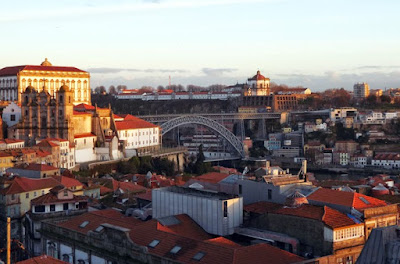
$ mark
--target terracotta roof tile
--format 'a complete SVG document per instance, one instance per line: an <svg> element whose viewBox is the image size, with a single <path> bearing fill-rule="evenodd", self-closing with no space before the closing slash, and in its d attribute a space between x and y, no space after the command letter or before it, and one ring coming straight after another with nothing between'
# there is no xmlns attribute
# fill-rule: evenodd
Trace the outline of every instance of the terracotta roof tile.
<svg viewBox="0 0 400 264"><path fill-rule="evenodd" d="M156 125L139 118L135 117L131 115L125 115L127 116L119 115L125 119L122 121L115 121L115 123L118 131L119 130L139 129L142 128L150 128L159 127Z"/></svg>
<svg viewBox="0 0 400 264"><path fill-rule="evenodd" d="M83 186L82 187L84 186L81 182L76 179L64 176L51 176L59 182L64 186L68 188Z"/></svg>
<svg viewBox="0 0 400 264"><path fill-rule="evenodd" d="M229 174L225 173L215 172L211 172L195 177L194 179L198 181L208 182L213 183L217 183L221 181L229 176Z"/></svg>
<svg viewBox="0 0 400 264"><path fill-rule="evenodd" d="M26 166L26 165L15 166L14 168L26 170L37 171L47 171L60 170L57 168L49 165L43 164L31 163Z"/></svg>
<svg viewBox="0 0 400 264"><path fill-rule="evenodd" d="M324 188L321 188L310 194L307 198L310 201L315 201L328 204L334 204L344 206L351 208L354 208L360 211L366 208L370 208L374 207L385 206L386 202L372 197L357 193L353 192L348 192L328 189ZM362 201L366 200L367 202Z"/></svg>
<svg viewBox="0 0 400 264"><path fill-rule="evenodd" d="M60 184L53 178L36 179L32 179L23 177L16 176L13 180L10 185L5 189L1 190L3 194L16 194L26 192L43 189L52 188Z"/></svg>
<svg viewBox="0 0 400 264"><path fill-rule="evenodd" d="M79 138L92 137L96 137L96 135L92 133L83 133L81 134L76 134L75 133L74 138Z"/></svg>

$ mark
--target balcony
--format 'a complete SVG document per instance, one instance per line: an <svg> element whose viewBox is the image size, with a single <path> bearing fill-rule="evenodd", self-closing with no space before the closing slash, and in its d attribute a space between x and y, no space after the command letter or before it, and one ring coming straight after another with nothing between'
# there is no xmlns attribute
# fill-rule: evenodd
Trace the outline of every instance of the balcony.
<svg viewBox="0 0 400 264"><path fill-rule="evenodd" d="M74 210L69 210L53 212L34 213L30 212L31 219L35 221L38 220L38 221L41 220L51 218L57 218L68 217L82 214L87 212L89 210L86 208L82 209Z"/></svg>

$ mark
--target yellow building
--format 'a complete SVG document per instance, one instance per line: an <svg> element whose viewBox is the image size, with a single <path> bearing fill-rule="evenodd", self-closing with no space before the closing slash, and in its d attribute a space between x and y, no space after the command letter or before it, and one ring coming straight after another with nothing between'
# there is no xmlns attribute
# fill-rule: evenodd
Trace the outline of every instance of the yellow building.
<svg viewBox="0 0 400 264"><path fill-rule="evenodd" d="M90 78L90 74L87 72L74 67L57 66L53 66L47 59L39 65L27 65L7 67L0 69L0 99L7 101L16 101L21 104L21 95L29 85L30 86L40 93L45 86L51 97L53 97L62 85L66 85L70 87L73 92L73 104L76 105L82 103L90 104L91 100Z"/></svg>
<svg viewBox="0 0 400 264"><path fill-rule="evenodd" d="M0 189L0 214L2 218L9 217L11 218L11 238L20 240L23 239L22 218L30 209L31 204L31 200L40 196L48 193L50 189L61 184L53 178L37 179L32 179L18 176L2 185L3 189ZM5 237L5 222L0 220L0 237Z"/></svg>
<svg viewBox="0 0 400 264"><path fill-rule="evenodd" d="M0 153L0 171L3 172L8 168L10 168L14 166L13 159L13 155L11 153L1 152Z"/></svg>

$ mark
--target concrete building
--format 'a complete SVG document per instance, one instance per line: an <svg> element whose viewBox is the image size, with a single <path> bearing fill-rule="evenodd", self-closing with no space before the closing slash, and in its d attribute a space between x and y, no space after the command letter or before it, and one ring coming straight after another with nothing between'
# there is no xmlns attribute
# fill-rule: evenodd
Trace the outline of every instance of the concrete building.
<svg viewBox="0 0 400 264"><path fill-rule="evenodd" d="M91 100L90 77L89 73L74 67L54 66L46 59L39 65L27 65L7 67L0 69L0 94L1 100L10 101L22 102L21 94L30 86L40 93L45 86L51 97L54 97L61 86L66 85L72 88L73 94L73 104L78 104L83 103L90 104Z"/></svg>
<svg viewBox="0 0 400 264"><path fill-rule="evenodd" d="M355 99L364 99L369 96L369 85L367 83L363 82L364 83L360 83L354 84L353 89L353 95Z"/></svg>
<svg viewBox="0 0 400 264"><path fill-rule="evenodd" d="M157 219L180 214L187 214L208 233L222 236L234 234L234 228L240 226L243 220L243 199L237 195L198 190L199 189L171 186L152 190L152 199L153 217Z"/></svg>

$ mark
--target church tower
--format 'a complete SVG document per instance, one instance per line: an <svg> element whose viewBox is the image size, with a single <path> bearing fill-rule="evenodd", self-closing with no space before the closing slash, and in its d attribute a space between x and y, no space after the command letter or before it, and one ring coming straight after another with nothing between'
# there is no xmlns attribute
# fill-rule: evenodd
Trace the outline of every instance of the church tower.
<svg viewBox="0 0 400 264"><path fill-rule="evenodd" d="M74 142L73 125L72 121L73 113L73 95L71 91L67 85L63 85L57 92L56 100L56 104L57 108L56 112L58 128L58 137L65 139L68 139L72 143Z"/></svg>

